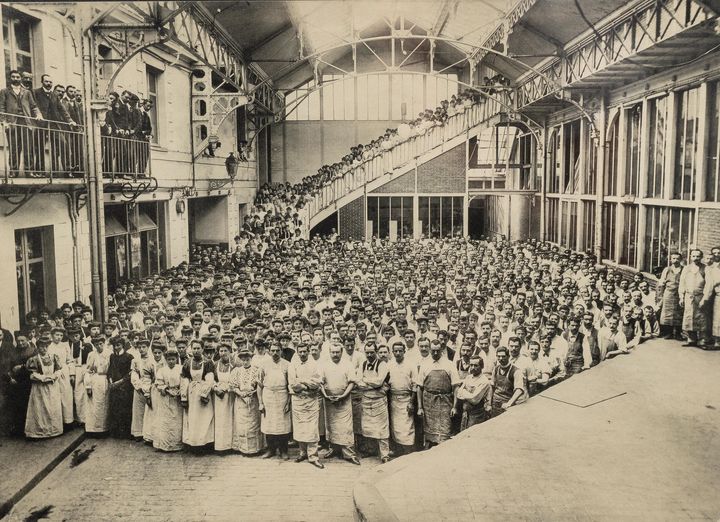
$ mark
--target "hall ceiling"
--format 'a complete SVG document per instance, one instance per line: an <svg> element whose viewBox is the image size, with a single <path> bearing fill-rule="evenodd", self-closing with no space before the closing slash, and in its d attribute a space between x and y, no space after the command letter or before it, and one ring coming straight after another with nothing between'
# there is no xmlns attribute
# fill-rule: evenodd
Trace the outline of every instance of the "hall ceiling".
<svg viewBox="0 0 720 522"><path fill-rule="evenodd" d="M432 34L472 45L483 45L490 34L502 24L507 13L517 4L517 0L409 0L399 1L377 0L334 0L270 1L245 0L241 1L207 1L201 3L217 23L230 34L249 60L257 63L268 75L279 90L290 90L313 78L315 64L321 73L339 74L332 64L346 71L353 53L349 45L337 46L359 38L369 38L389 35L392 29L416 35ZM512 30L508 39L509 53L528 65L534 65L589 28L626 3L622 0L578 0L582 13L577 8L574 0L537 0ZM462 59L467 48L459 44L439 42L434 53L436 71ZM513 80L527 70L516 61L488 53L483 60L487 65ZM390 52L389 41L371 41L368 46L358 46L358 52L384 54ZM426 41L412 57L414 61L428 60L429 45ZM329 49L317 65L311 60L300 60L302 42L303 57ZM406 55L418 44L419 40L407 39L402 50Z"/></svg>

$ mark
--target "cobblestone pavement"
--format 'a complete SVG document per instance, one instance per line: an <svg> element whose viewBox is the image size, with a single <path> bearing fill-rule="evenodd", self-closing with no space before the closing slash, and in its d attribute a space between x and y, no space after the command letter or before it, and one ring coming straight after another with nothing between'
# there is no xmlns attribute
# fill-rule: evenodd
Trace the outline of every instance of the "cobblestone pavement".
<svg viewBox="0 0 720 522"><path fill-rule="evenodd" d="M163 454L141 443L127 441L88 439L81 444L80 449L96 447L87 460L74 468L70 466L71 458L67 458L14 507L10 520L23 520L31 513L46 506L53 506L47 520L92 521L115 520L167 520L178 521L209 520L318 521L353 520L352 486L363 473L380 466L377 458L364 458L360 467L341 460L325 461L325 470L319 470L307 463L296 463L292 460L298 451L291 451L291 460L250 458L235 454L220 455L211 453L202 455L189 453Z"/></svg>

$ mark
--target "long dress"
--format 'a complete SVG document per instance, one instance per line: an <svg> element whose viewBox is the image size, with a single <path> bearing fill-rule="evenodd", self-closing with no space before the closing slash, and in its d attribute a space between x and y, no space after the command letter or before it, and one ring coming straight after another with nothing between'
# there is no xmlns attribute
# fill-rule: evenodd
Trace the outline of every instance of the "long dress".
<svg viewBox="0 0 720 522"><path fill-rule="evenodd" d="M288 434L292 431L290 411L285 412L285 407L289 400L288 381L288 362L281 358L277 363L271 362L264 365L262 373L262 383L263 389L262 394L265 413L261 418L261 431L267 435L281 435Z"/></svg>
<svg viewBox="0 0 720 522"><path fill-rule="evenodd" d="M98 352L92 352L88 357L87 366L84 373L83 388L92 391L91 396L86 393L85 406L85 428L86 432L95 433L107 432L108 428L109 396L109 384L107 375L109 364L109 353L106 348L102 353Z"/></svg>
<svg viewBox="0 0 720 522"><path fill-rule="evenodd" d="M182 439L183 425L183 408L180 401L181 367L177 364L172 368L165 365L156 368L155 381L153 387L157 392L153 396L153 425L152 429L153 447L163 451L179 451L183 449Z"/></svg>
<svg viewBox="0 0 720 522"><path fill-rule="evenodd" d="M131 382L134 390L132 408L131 434L134 438L143 436L144 430L144 418L147 405L146 394L150 394L151 382L150 378L151 374L152 357L146 356L145 358L133 359L132 363Z"/></svg>
<svg viewBox="0 0 720 522"><path fill-rule="evenodd" d="M259 403L256 392L260 377L260 371L257 367L251 366L247 368L240 366L233 369L230 376L230 390L236 390L242 393L252 392L248 397L242 397L236 394L233 410L233 430L232 449L247 454L253 454L262 451L265 446L265 441L260 429L261 423L261 415L259 411Z"/></svg>
<svg viewBox="0 0 720 522"><path fill-rule="evenodd" d="M214 449L218 451L228 450L232 448L233 430L233 411L235 398L230 389L229 383L232 370L232 365L219 362L216 365L216 376L217 382L215 386L215 390L224 392L221 398L216 394L214 398L215 432Z"/></svg>
<svg viewBox="0 0 720 522"><path fill-rule="evenodd" d="M110 354L110 362L108 368L108 379L114 386L110 388L109 395L109 414L108 426L109 430L114 436L123 438L129 437L132 417L132 386L130 380L131 367L133 356L126 352L118 354L114 353Z"/></svg>
<svg viewBox="0 0 720 522"><path fill-rule="evenodd" d="M72 355L72 351L68 343L64 342L58 343L51 343L48 348L48 354L57 356L62 364L62 374L58 380L61 395L63 412L63 422L68 425L74 421L73 396L73 389L70 380L70 376L75 374L75 364Z"/></svg>
<svg viewBox="0 0 720 522"><path fill-rule="evenodd" d="M31 388L27 411L25 426L25 435L29 438L45 438L58 436L63 433L63 425L62 404L60 388L58 381L61 375L62 364L57 357L48 355L44 357L37 354L28 360L26 365L31 379ZM37 379L41 376L50 376L54 375L57 379L51 382L41 382Z"/></svg>
<svg viewBox="0 0 720 522"><path fill-rule="evenodd" d="M214 442L214 416L212 390L214 383L214 369L211 362L203 361L198 369L192 369L192 359L183 366L182 375L183 379L182 398L187 401L187 409L184 416L183 425L183 442L191 446L202 446Z"/></svg>

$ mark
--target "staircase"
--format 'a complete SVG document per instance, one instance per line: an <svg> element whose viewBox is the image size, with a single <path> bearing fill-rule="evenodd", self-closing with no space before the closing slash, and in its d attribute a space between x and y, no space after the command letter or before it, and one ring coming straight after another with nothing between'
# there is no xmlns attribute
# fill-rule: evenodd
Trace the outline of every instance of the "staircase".
<svg viewBox="0 0 720 522"><path fill-rule="evenodd" d="M306 206L310 229L356 198L381 186L413 170L418 166L463 143L474 132L503 110L500 104L490 99L484 99L480 102L469 106L464 112L451 116L444 126L436 126L429 129L423 134L413 136L368 160L355 166L342 177L337 178L320 190Z"/></svg>

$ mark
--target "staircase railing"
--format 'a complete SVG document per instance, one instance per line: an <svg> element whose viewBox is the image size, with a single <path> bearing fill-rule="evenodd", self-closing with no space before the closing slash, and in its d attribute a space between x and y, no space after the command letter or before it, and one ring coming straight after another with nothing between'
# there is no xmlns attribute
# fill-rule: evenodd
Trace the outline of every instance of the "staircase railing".
<svg viewBox="0 0 720 522"><path fill-rule="evenodd" d="M342 197L370 182L407 164L427 152L460 135L493 116L502 110L501 104L494 100L484 98L477 102L465 107L464 111L455 113L442 125L435 125L422 132L417 133L357 164L351 166L342 174L320 188L313 196L306 207L308 217L312 217L333 204Z"/></svg>

